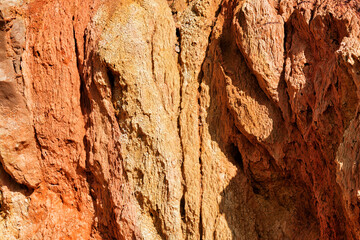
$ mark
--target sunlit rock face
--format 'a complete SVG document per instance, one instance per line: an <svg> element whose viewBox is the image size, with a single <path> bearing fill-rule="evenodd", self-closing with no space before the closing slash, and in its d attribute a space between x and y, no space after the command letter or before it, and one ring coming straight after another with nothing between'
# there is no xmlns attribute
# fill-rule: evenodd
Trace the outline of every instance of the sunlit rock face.
<svg viewBox="0 0 360 240"><path fill-rule="evenodd" d="M50 1L36 0L2 0L0 7L0 239L277 239L360 239L359 129L360 45L360 5L357 1L231 0L170 0L123 0L119 1L101 0Z"/></svg>

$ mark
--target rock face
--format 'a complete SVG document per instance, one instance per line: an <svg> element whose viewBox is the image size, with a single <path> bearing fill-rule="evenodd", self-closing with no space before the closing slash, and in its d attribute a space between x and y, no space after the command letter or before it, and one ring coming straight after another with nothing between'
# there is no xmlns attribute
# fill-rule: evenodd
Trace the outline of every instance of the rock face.
<svg viewBox="0 0 360 240"><path fill-rule="evenodd" d="M321 1L271 0L171 0L123 0L119 1L101 0L48 1L40 0L2 0L0 7L0 239L360 239L360 173L359 169L360 129L360 4L356 1L325 0Z"/></svg>

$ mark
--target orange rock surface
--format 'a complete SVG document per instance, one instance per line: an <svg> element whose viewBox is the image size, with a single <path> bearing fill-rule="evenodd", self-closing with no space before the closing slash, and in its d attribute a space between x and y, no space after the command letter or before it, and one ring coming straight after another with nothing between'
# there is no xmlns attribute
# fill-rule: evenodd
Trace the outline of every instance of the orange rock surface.
<svg viewBox="0 0 360 240"><path fill-rule="evenodd" d="M246 239L360 239L360 134L359 104L360 100L360 3L355 0L298 1L294 0L122 0L118 1L102 0L2 0L0 7L0 239Z"/></svg>

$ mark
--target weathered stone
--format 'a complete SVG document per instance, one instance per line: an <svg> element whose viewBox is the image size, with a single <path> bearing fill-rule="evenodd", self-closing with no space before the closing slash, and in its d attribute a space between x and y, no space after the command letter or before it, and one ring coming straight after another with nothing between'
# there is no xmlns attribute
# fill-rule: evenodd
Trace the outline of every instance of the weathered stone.
<svg viewBox="0 0 360 240"><path fill-rule="evenodd" d="M318 1L220 0L167 1L161 0L89 0L81 1L4 0L0 4L0 239L359 239L359 148L360 26L359 2L353 0L344 2L333 0Z"/></svg>
<svg viewBox="0 0 360 240"><path fill-rule="evenodd" d="M250 68L257 78L260 86L267 95L270 98L277 102L279 101L278 91L278 87L283 68L284 56L284 23L283 19L270 4L268 0L248 0L241 3L236 7L235 11L234 26L236 30L235 37L236 41L246 60Z"/></svg>

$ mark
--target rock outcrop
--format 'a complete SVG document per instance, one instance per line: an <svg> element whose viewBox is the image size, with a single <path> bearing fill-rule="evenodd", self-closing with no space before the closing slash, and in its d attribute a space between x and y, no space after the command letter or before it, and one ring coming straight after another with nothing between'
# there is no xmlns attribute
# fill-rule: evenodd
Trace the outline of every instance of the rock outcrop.
<svg viewBox="0 0 360 240"><path fill-rule="evenodd" d="M355 0L298 1L294 0L123 0L119 1L101 0L48 1L40 0L2 0L0 7L0 239L360 239L359 117L360 89L360 4Z"/></svg>

